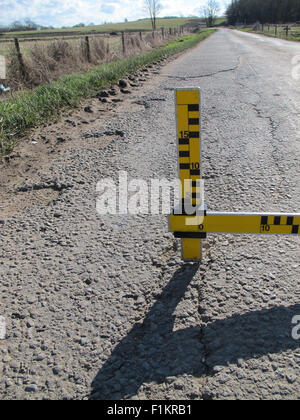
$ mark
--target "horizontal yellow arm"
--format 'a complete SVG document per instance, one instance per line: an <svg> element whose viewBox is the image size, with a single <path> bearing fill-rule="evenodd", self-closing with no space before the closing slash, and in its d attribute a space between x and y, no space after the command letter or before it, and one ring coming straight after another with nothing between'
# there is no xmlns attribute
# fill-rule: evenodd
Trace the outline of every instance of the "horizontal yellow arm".
<svg viewBox="0 0 300 420"><path fill-rule="evenodd" d="M208 213L204 216L184 216L171 214L169 219L170 231L176 233L187 233L187 236L181 235L181 237L188 237L192 238L194 233L195 236L208 233L222 233L245 234L300 234L300 214L281 214L259 213Z"/></svg>

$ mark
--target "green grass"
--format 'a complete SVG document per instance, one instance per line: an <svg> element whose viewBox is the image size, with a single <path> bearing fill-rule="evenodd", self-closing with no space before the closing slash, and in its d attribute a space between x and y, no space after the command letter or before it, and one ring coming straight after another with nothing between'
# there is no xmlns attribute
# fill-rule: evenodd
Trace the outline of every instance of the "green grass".
<svg viewBox="0 0 300 420"><path fill-rule="evenodd" d="M95 67L94 69L84 74L73 74L64 76L58 81L37 88L31 91L16 93L12 99L0 102L0 155L4 156L11 153L20 136L24 135L28 129L38 125L44 123L52 117L58 114L61 109L65 107L75 107L85 98L91 97L101 89L105 88L112 84L116 83L119 79L135 72L142 67L166 57L179 53L194 46L209 36L215 30L205 30L198 34L192 35L179 38L167 45L148 52Z"/></svg>
<svg viewBox="0 0 300 420"><path fill-rule="evenodd" d="M216 22L215 24L219 26L221 25L225 25L227 21L227 18L223 17L219 18L218 19L217 17Z"/></svg>
<svg viewBox="0 0 300 420"><path fill-rule="evenodd" d="M260 31L256 31L251 28L237 28L238 30L246 32L251 33L262 35L274 38L283 39L296 42L300 42L300 35L298 36L289 35L287 38L284 30L278 29L278 33L276 37L275 32L275 31L274 27L270 27L270 33L266 28L264 32ZM300 29L298 26L297 30L297 34L299 34L300 33Z"/></svg>

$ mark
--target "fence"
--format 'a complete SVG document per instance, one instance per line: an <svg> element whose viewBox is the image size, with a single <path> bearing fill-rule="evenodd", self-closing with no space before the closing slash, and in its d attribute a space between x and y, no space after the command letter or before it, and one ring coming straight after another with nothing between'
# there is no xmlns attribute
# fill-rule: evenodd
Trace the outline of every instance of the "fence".
<svg viewBox="0 0 300 420"><path fill-rule="evenodd" d="M29 87L36 86L54 79L71 71L83 70L86 66L98 64L102 62L107 62L125 56L133 55L148 49L154 48L177 37L189 33L190 29L182 26L177 28L161 29L155 31L123 32L108 34L96 34L72 37L67 37L33 40L18 38L4 42L9 43L9 48L5 54L5 50L1 50L4 41L0 40L0 54L6 56L7 66L8 72L7 81L15 90L21 88L25 85Z"/></svg>
<svg viewBox="0 0 300 420"><path fill-rule="evenodd" d="M281 38L287 38L292 39L294 38L295 40L300 39L300 25L298 24L286 24L282 25L278 24L275 24L277 25L265 23L267 24L258 24L250 26L243 26L244 29L249 29L253 30L257 32L263 33L268 35L272 35Z"/></svg>

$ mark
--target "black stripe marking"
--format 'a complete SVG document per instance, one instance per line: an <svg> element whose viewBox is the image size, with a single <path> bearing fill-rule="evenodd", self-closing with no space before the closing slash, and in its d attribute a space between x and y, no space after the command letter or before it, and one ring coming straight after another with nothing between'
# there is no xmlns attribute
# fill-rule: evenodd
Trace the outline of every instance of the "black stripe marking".
<svg viewBox="0 0 300 420"><path fill-rule="evenodd" d="M192 139L194 138L199 139L200 137L200 133L198 132L190 132L189 134L189 138Z"/></svg>
<svg viewBox="0 0 300 420"><path fill-rule="evenodd" d="M190 168L190 164L180 164L180 170L189 170Z"/></svg>
<svg viewBox="0 0 300 420"><path fill-rule="evenodd" d="M276 216L275 218L274 216L274 225L280 225L281 223L281 217L280 216Z"/></svg>
<svg viewBox="0 0 300 420"><path fill-rule="evenodd" d="M179 145L189 145L189 138L180 138L179 141Z"/></svg>
<svg viewBox="0 0 300 420"><path fill-rule="evenodd" d="M199 206L192 206L192 204L186 199L182 199L181 206L182 207L178 210L181 210L181 213L177 212L175 215L175 207L173 210L173 215L180 216L197 216L197 211L199 208ZM204 217L208 216L207 215L207 211L202 209L200 209L200 211L198 215L203 215L204 212ZM188 209L192 209L192 211L188 213L185 207L187 206Z"/></svg>
<svg viewBox="0 0 300 420"><path fill-rule="evenodd" d="M268 225L268 216L262 216L261 221L261 225Z"/></svg>
<svg viewBox="0 0 300 420"><path fill-rule="evenodd" d="M191 170L190 173L191 176L200 176L200 170Z"/></svg>
<svg viewBox="0 0 300 420"><path fill-rule="evenodd" d="M195 199L200 199L201 198L201 194L197 193L192 193L192 198Z"/></svg>
<svg viewBox="0 0 300 420"><path fill-rule="evenodd" d="M180 151L179 153L179 157L190 157L190 152L188 151Z"/></svg>
<svg viewBox="0 0 300 420"><path fill-rule="evenodd" d="M196 104L192 105L188 105L188 111L191 112L195 112L200 110L199 108L199 104Z"/></svg>
<svg viewBox="0 0 300 420"><path fill-rule="evenodd" d="M287 220L287 225L291 225L292 226L294 222L294 217L288 217Z"/></svg>
<svg viewBox="0 0 300 420"><path fill-rule="evenodd" d="M180 238L197 239L206 239L207 235L206 233L188 232L175 232L174 234L175 238Z"/></svg>
<svg viewBox="0 0 300 420"><path fill-rule="evenodd" d="M192 188L199 188L200 186L200 182L198 181L192 181Z"/></svg>
<svg viewBox="0 0 300 420"><path fill-rule="evenodd" d="M199 119L195 118L194 120L194 118L190 118L189 121L189 125L199 125Z"/></svg>
<svg viewBox="0 0 300 420"><path fill-rule="evenodd" d="M292 234L298 234L299 232L299 226L295 225L294 225L292 229Z"/></svg>

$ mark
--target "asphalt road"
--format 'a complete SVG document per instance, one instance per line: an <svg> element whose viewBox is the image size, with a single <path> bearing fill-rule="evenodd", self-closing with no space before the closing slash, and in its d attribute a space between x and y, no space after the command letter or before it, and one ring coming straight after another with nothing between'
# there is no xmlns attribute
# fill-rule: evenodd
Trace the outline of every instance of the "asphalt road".
<svg viewBox="0 0 300 420"><path fill-rule="evenodd" d="M177 174L177 160L173 87L200 86L202 94L203 167L206 203L210 211L239 211L300 212L299 162L300 158L300 79L296 80L293 58L300 54L300 45L279 40L227 30L219 30L216 34L163 68L150 85L118 108L105 123L83 128L81 140L87 146L71 149L57 160L43 176L58 179L69 188L48 206L32 206L6 219L1 228L1 314L7 321L7 339L0 341L2 368L0 379L1 398L185 399L300 399L300 341L292 338L292 318L299 314L300 243L298 237L276 237L211 235L206 242L204 259L200 265L184 264L180 259L178 244L168 232L168 224L166 215L101 216L96 213L96 182L108 177L118 180L118 171L127 171L129 179L174 178ZM108 147L99 148L99 140L107 138L107 129L115 133Z"/></svg>

